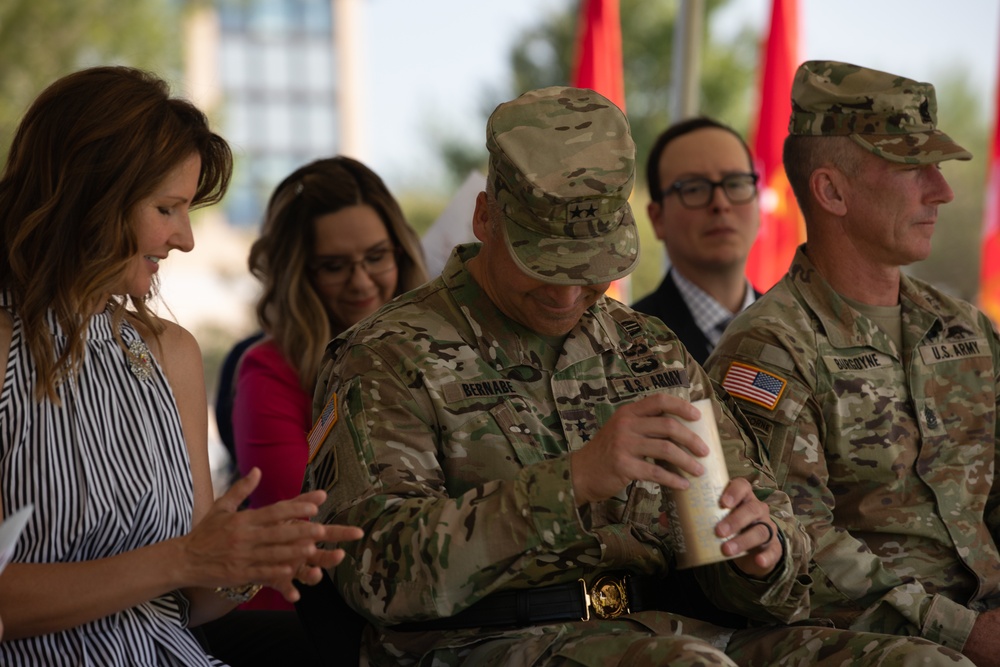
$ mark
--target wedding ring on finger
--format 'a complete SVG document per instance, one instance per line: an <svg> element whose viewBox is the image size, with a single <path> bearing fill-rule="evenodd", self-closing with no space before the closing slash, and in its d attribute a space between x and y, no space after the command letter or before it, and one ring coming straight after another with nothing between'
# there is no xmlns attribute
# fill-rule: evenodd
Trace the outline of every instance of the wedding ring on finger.
<svg viewBox="0 0 1000 667"><path fill-rule="evenodd" d="M756 521L749 524L748 529L754 526L759 525L764 527L768 532L768 536L766 540L757 547L762 548L770 544L774 537L774 530L770 524L770 523L763 521Z"/></svg>

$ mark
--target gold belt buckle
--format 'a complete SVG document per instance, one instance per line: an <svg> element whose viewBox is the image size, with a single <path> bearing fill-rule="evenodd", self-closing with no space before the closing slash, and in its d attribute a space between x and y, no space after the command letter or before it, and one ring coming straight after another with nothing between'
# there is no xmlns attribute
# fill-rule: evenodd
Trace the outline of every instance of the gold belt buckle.
<svg viewBox="0 0 1000 667"><path fill-rule="evenodd" d="M579 579L583 593L585 605L585 614L581 620L589 621L591 617L591 608L595 615L602 619L613 619L629 612L629 603L626 585L627 575L620 577L609 575L601 575L595 579L589 591L583 578Z"/></svg>

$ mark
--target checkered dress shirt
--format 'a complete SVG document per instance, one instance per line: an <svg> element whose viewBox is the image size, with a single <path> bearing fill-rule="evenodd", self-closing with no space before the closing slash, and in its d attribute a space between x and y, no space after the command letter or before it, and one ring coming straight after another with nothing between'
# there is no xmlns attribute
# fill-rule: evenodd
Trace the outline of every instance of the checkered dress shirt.
<svg viewBox="0 0 1000 667"><path fill-rule="evenodd" d="M724 330L735 315L706 292L682 276L675 268L670 274L682 297L691 312L695 323L707 338L712 349L716 346ZM739 312L746 308L755 301L755 294L752 286L747 280L744 299Z"/></svg>

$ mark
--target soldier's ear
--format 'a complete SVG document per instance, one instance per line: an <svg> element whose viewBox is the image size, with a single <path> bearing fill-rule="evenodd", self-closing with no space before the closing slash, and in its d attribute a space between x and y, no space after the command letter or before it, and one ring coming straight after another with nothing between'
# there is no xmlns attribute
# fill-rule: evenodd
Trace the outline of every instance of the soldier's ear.
<svg viewBox="0 0 1000 667"><path fill-rule="evenodd" d="M840 170L833 167L824 166L813 171L809 179L810 192L817 205L822 209L835 216L842 217L847 213L847 196L848 183L846 177Z"/></svg>
<svg viewBox="0 0 1000 667"><path fill-rule="evenodd" d="M489 207L487 201L487 196L485 191L481 191L477 196L473 218L473 232L475 236L479 241L484 242L488 241L493 235L493 225L490 220Z"/></svg>

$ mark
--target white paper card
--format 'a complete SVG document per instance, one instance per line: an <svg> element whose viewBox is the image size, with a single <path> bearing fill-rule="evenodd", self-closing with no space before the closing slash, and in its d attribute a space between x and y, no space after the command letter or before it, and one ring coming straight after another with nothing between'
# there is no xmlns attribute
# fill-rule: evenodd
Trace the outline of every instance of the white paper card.
<svg viewBox="0 0 1000 667"><path fill-rule="evenodd" d="M33 511L33 505L29 504L22 508L5 519L0 526L0 571L1 573L12 557L16 543L26 524Z"/></svg>

